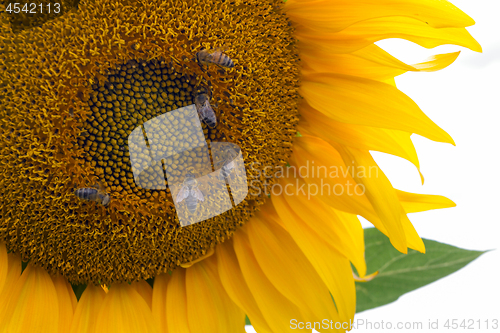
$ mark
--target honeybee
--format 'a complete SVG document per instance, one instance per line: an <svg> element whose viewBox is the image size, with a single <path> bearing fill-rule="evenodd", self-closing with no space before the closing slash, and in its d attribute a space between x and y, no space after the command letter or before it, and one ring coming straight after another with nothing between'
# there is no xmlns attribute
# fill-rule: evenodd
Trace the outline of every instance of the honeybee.
<svg viewBox="0 0 500 333"><path fill-rule="evenodd" d="M204 196L198 187L198 181L195 179L193 174L187 173L182 186L176 197L176 203L179 203L185 200L188 211L192 214L195 213L198 207L198 201L204 201Z"/></svg>
<svg viewBox="0 0 500 333"><path fill-rule="evenodd" d="M213 128L217 126L217 121L215 113L210 104L210 97L206 88L202 88L200 93L195 96L195 104L198 114L202 121L208 125L208 126Z"/></svg>
<svg viewBox="0 0 500 333"><path fill-rule="evenodd" d="M80 188L75 190L74 194L81 200L90 201L94 201L100 204L105 207L109 205L110 201L110 196L106 192L104 187L99 181L99 183L89 188Z"/></svg>
<svg viewBox="0 0 500 333"><path fill-rule="evenodd" d="M225 152L224 154L224 158L221 162L222 166L220 169L219 174L219 179L223 181L230 178L229 177L231 173L231 169L233 169L236 167L234 159L238 156L237 152L232 148L228 148Z"/></svg>
<svg viewBox="0 0 500 333"><path fill-rule="evenodd" d="M227 68L231 68L235 66L231 58L224 53L218 49L214 50L208 50L204 49L196 53L196 58L200 67L203 71L202 65L206 65L207 67L212 64L216 65L222 68L226 67Z"/></svg>

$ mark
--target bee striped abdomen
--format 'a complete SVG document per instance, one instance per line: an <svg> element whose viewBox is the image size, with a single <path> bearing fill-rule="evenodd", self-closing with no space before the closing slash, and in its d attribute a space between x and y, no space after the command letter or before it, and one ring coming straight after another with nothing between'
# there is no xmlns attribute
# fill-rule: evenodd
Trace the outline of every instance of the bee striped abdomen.
<svg viewBox="0 0 500 333"><path fill-rule="evenodd" d="M210 104L209 100L209 96L206 94L200 94L195 97L195 105L198 113L201 120L207 124L208 126L213 128L216 127L217 123L217 119L215 113Z"/></svg>
<svg viewBox="0 0 500 333"><path fill-rule="evenodd" d="M87 201L96 201L98 192L98 190L93 188L81 188L76 190L75 191L75 195L80 199Z"/></svg>
<svg viewBox="0 0 500 333"><path fill-rule="evenodd" d="M231 58L221 51L216 51L202 50L196 53L196 58L201 67L201 64L207 65L214 64L221 67L225 67L230 68L234 67L234 63Z"/></svg>
<svg viewBox="0 0 500 333"><path fill-rule="evenodd" d="M221 65L221 66L230 68L234 67L234 64L231 58L228 57L228 56L221 52L214 54L215 59L215 63Z"/></svg>
<svg viewBox="0 0 500 333"><path fill-rule="evenodd" d="M110 202L110 196L106 193L102 192L97 189L93 188L80 188L74 191L75 196L82 200L89 201L94 201L106 207Z"/></svg>

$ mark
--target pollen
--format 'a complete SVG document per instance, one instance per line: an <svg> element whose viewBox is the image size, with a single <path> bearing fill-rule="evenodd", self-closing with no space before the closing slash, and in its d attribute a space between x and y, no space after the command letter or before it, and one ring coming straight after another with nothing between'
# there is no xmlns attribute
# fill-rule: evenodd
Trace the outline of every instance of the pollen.
<svg viewBox="0 0 500 333"><path fill-rule="evenodd" d="M228 239L268 198L265 190L275 182L264 173L265 166L285 166L296 133L299 78L298 56L291 26L281 8L283 1L189 1L180 3L172 1L136 1L133 7L121 1L96 1L80 3L78 10L69 10L35 28L18 31L9 22L0 25L0 198L0 240L4 240L10 250L20 254L24 260L43 267L53 275L60 273L73 283L109 284L147 279L190 263L211 253L215 245ZM245 165L250 192L244 201L224 213L186 227L181 227L167 181L158 189L137 184L153 184L157 181L150 175L135 177L131 159L133 151L129 138L133 131L144 127L146 123L156 129L147 136L147 144L162 152L174 151L176 146L189 142L195 146L212 142L230 142L240 146ZM163 141L157 139L167 135L158 117L194 104L194 98L202 86L210 89L212 106L217 118L217 126L211 129L202 123L202 135L198 137L187 136L188 130L198 119L182 118L171 120L176 134ZM202 49L222 49L234 62L234 67L199 66L194 55ZM112 199L106 208L97 202L79 200L74 194L75 189L90 187L100 182ZM172 158L154 166L171 175L183 175L185 162ZM194 150L186 159L210 163L201 151ZM139 156L132 163L147 164L148 156Z"/></svg>

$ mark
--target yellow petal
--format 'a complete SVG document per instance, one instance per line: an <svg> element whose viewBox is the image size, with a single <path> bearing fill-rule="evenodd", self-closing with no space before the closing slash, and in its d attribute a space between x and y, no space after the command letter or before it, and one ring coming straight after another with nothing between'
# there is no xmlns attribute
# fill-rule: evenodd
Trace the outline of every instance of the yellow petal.
<svg viewBox="0 0 500 333"><path fill-rule="evenodd" d="M335 210L335 216L340 220L342 224L346 226L350 226L349 231L349 237L353 243L352 247L356 249L358 252L364 254L356 257L356 261L351 261L356 268L360 276L364 277L366 273L366 263L364 259L365 248L364 235L364 231L357 215L347 213L342 211Z"/></svg>
<svg viewBox="0 0 500 333"><path fill-rule="evenodd" d="M389 1L367 0L338 0L334 1L322 0L313 1L299 0L288 0L285 5L285 9L289 17L295 22L305 25L310 25L318 29L327 29L332 32L339 31L355 23L373 18L389 16L405 16L419 20L437 28L450 27L466 27L474 24L474 22L470 17L447 1L443 0L393 0Z"/></svg>
<svg viewBox="0 0 500 333"><path fill-rule="evenodd" d="M305 77L300 90L301 94L310 106L336 121L353 124L399 130L418 134L435 141L454 143L451 137L428 118L412 100L396 88L382 82L355 77L333 74L317 74L310 77Z"/></svg>
<svg viewBox="0 0 500 333"><path fill-rule="evenodd" d="M422 179L418 157L415 149L410 137L411 133L394 130L342 123L334 120L311 108L307 103L301 106L300 111L302 118L299 124L298 129L302 134L309 133L322 138L328 142L331 140L339 144L356 148L363 150L370 150L377 151L401 157L411 162L417 169Z"/></svg>
<svg viewBox="0 0 500 333"><path fill-rule="evenodd" d="M127 283L118 283L110 286L109 291L105 297L99 312L96 325L96 332L101 333L150 333L157 332L151 311L147 304L139 294L136 289Z"/></svg>
<svg viewBox="0 0 500 333"><path fill-rule="evenodd" d="M152 308L152 298L153 292L152 287L144 280L142 280L138 282L133 282L131 285L136 288L136 290L146 302L150 309Z"/></svg>
<svg viewBox="0 0 500 333"><path fill-rule="evenodd" d="M101 333L95 331L95 327L98 315L105 298L106 294L100 286L88 285L82 294L78 302L71 326L70 333Z"/></svg>
<svg viewBox="0 0 500 333"><path fill-rule="evenodd" d="M481 46L474 39L465 28L444 28L436 29L425 23L408 17L383 17L357 23L339 32L333 33L327 33L302 26L296 27L296 36L300 43L301 50L305 53L316 48L335 53L350 53L361 49L377 41L390 38L399 38L408 40L427 48L431 48L442 45L449 44L462 46L478 52L482 52Z"/></svg>
<svg viewBox="0 0 500 333"><path fill-rule="evenodd" d="M70 283L65 283L66 286L70 301L72 309L73 309L73 314L75 313L78 303L78 301L75 294L73 289Z"/></svg>
<svg viewBox="0 0 500 333"><path fill-rule="evenodd" d="M59 312L58 297L52 281L47 272L42 268L33 266L29 263L22 275L15 283L7 304L0 316L0 332L17 332L21 333L30 332L59 333Z"/></svg>
<svg viewBox="0 0 500 333"><path fill-rule="evenodd" d="M170 274L166 273L163 273L155 277L154 282L153 292L152 299L152 309L153 317L157 326L158 333L167 333L167 327L166 316L167 318L166 310L167 292L167 288L168 282L170 278Z"/></svg>
<svg viewBox="0 0 500 333"><path fill-rule="evenodd" d="M322 238L326 243L331 244L332 247L351 261L360 272L364 276L366 269L366 265L364 259L364 252L363 231L359 220L349 220L345 214L341 219L333 209L314 197L309 197L300 191L300 187L307 189L303 192L313 192L304 187L302 179L284 178L279 184L285 188L289 188L289 192L282 195L296 217L296 220L300 219L302 224L307 224L310 228L314 230L318 238ZM288 226L285 220L284 225Z"/></svg>
<svg viewBox="0 0 500 333"><path fill-rule="evenodd" d="M230 299L226 293L220 281L216 267L215 257L210 257L195 265L186 270L186 284L187 310L189 327L192 332L221 333L230 333L245 332L244 324L245 314Z"/></svg>
<svg viewBox="0 0 500 333"><path fill-rule="evenodd" d="M372 280L379 274L379 271L377 271L373 273L365 276L362 279L353 272L353 276L355 281L358 282L362 282L362 283L371 281Z"/></svg>
<svg viewBox="0 0 500 333"><path fill-rule="evenodd" d="M290 328L288 324L292 318L300 321L304 321L300 309L291 302L275 288L275 287L269 280L258 264L251 248L247 235L243 231L244 227L234 234L233 241L235 252L237 256L240 268L247 285L251 292L268 325L277 333L284 332L294 332Z"/></svg>
<svg viewBox="0 0 500 333"><path fill-rule="evenodd" d="M403 253L407 253L407 246L405 233L401 224L400 205L394 189L385 175L377 165L368 151L363 151L352 148L345 148L338 151L343 155L345 161L351 160L356 171L352 174L357 183L363 185L365 189L365 194L372 205L377 214L381 219L389 235L391 242L396 249Z"/></svg>
<svg viewBox="0 0 500 333"><path fill-rule="evenodd" d="M186 269L180 268L176 268L173 272L169 280L167 288L166 317L166 321L168 329L167 332L172 333L190 333L191 331L188 325L186 292L186 280L185 282Z"/></svg>
<svg viewBox="0 0 500 333"><path fill-rule="evenodd" d="M8 257L7 250L5 244L5 243L0 241L0 295L1 293L7 278L8 268Z"/></svg>
<svg viewBox="0 0 500 333"><path fill-rule="evenodd" d="M311 194L313 184L318 190L318 197L326 203L336 209L363 216L368 219L373 214L371 204L363 193L357 196L357 192L349 193L346 189L352 189L356 184L350 173L351 166L347 167L339 153L330 145L319 138L305 135L294 142L292 158L290 160L290 164L294 168L287 168L285 176L299 178L299 172L307 184L311 184ZM314 170L315 174L311 174ZM287 190L286 186L283 190Z"/></svg>
<svg viewBox="0 0 500 333"><path fill-rule="evenodd" d="M301 53L301 59L303 66L302 74L311 75L315 72L332 73L355 76L376 80L384 80L395 77L409 71L417 72L424 71L435 71L440 70L452 64L461 52L436 55L419 64L412 65L408 65L394 57L376 45L372 44L357 51L347 54L337 54L329 52L319 48L309 49Z"/></svg>
<svg viewBox="0 0 500 333"><path fill-rule="evenodd" d="M407 246L412 249L416 250L420 252L425 253L425 246L422 240L414 228L414 227L401 206L400 222L403 228L406 238ZM388 232L383 223L379 217L374 215L367 218L375 227L385 235L389 236Z"/></svg>
<svg viewBox="0 0 500 333"><path fill-rule="evenodd" d="M398 142L398 145L403 152L403 156L395 155L400 157L405 158L404 156L407 156L407 160L411 162L416 168L418 172L421 179L422 185L424 182L424 178L420 170L420 166L417 154L415 148L411 139L411 134L402 131L392 130L385 130L388 136L392 138L395 142Z"/></svg>
<svg viewBox="0 0 500 333"><path fill-rule="evenodd" d="M55 276L57 277L52 277L52 281L54 285L57 295L59 307L59 333L65 333L69 332L73 318L74 313L74 309L73 305L76 304L76 297L70 285L66 279L60 275Z"/></svg>
<svg viewBox="0 0 500 333"><path fill-rule="evenodd" d="M6 307L11 294L14 290L14 286L17 281L20 277L22 269L22 264L20 256L16 254L12 253L8 253L5 261L0 262L2 269L6 269L6 276L4 282L4 288L0 292L0 328L3 327L1 323L6 321L2 317L5 312Z"/></svg>
<svg viewBox="0 0 500 333"><path fill-rule="evenodd" d="M401 224L405 233L406 240L407 242L407 246L412 249L416 250L422 253L425 253L425 246L422 240L416 231L413 225L409 219L401 205L400 212L401 220Z"/></svg>
<svg viewBox="0 0 500 333"><path fill-rule="evenodd" d="M425 211L435 209L455 207L457 205L452 201L444 196L436 195L429 195L419 194L407 192L396 190L396 193L406 213L411 213Z"/></svg>
<svg viewBox="0 0 500 333"><path fill-rule="evenodd" d="M343 153L344 160L351 160L356 171L353 174L357 182L365 187L364 191L375 209L376 215L372 214L367 215L367 219L371 222L382 232L390 238L392 244L401 252L406 253L407 247L425 253L425 246L423 242L408 218L396 195L396 191L392 186L384 174L375 163L369 152L352 149L338 147L339 151Z"/></svg>
<svg viewBox="0 0 500 333"><path fill-rule="evenodd" d="M249 318L254 328L257 332L268 333L274 332L267 323L244 279L233 247L233 242L231 238L230 240L218 245L215 252L217 256L218 269L221 282L225 290L233 302L239 306L246 314Z"/></svg>
<svg viewBox="0 0 500 333"><path fill-rule="evenodd" d="M268 279L281 293L302 310L307 321L320 321L326 317L336 322L340 320L333 301L326 286L317 273L314 268L288 233L282 227L275 223L271 223L267 218L267 214L258 212L248 224L247 232L253 253L261 269Z"/></svg>
<svg viewBox="0 0 500 333"><path fill-rule="evenodd" d="M214 248L209 248L206 253L203 255L194 260L187 263L184 263L180 265L183 268L188 268L197 263L213 255L214 253Z"/></svg>
<svg viewBox="0 0 500 333"><path fill-rule="evenodd" d="M223 308L225 309L224 314L219 313L220 322L224 322L226 329L225 331L229 333L234 332L245 332L244 324L245 322L245 312L234 303L226 292L222 284L218 271L218 265L216 255L210 258L205 260L198 265L202 266L206 271L211 281L213 282L214 290L222 302ZM224 333L224 330L220 331Z"/></svg>
<svg viewBox="0 0 500 333"><path fill-rule="evenodd" d="M386 79L380 82L386 83L396 88L397 88L397 85L395 81L395 78L390 78Z"/></svg>
<svg viewBox="0 0 500 333"><path fill-rule="evenodd" d="M297 217L283 195L276 195L271 197L274 206L279 216L285 225L287 230L306 256L324 282L327 286L335 301L341 322L348 322L353 318L355 310L355 287L350 263L348 259L335 250L331 244L318 237L317 231ZM236 245L240 243L235 240Z"/></svg>
<svg viewBox="0 0 500 333"><path fill-rule="evenodd" d="M458 57L460 53L460 51L457 52L434 55L430 57L423 62L416 64L412 65L417 71L424 72L432 72L440 70L445 68L452 64Z"/></svg>

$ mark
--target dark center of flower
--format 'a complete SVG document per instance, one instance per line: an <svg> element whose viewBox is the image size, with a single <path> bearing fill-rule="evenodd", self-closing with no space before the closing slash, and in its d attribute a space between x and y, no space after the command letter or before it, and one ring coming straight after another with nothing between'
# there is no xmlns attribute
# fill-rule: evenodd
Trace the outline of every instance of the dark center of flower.
<svg viewBox="0 0 500 333"><path fill-rule="evenodd" d="M8 38L0 41L0 60L9 65L2 76L3 86L11 98L0 100L0 111L4 129L0 139L0 180L1 195L0 240L6 240L9 249L54 274L59 272L73 282L96 282L107 283L145 279L197 259L232 235L266 199L264 185L273 185L263 170L265 166L284 166L289 156L297 122L298 59L291 28L280 8L281 1L251 1L244 4L214 0L191 4L179 14L178 3L165 7L163 1L143 3L132 12L120 5L104 17L99 14L114 6L98 1L82 6L81 12L68 14L48 24L54 33L48 34L41 28L15 34L5 31ZM245 200L227 211L190 226L180 227L169 177L187 177L187 166L216 162L195 149L184 155L171 155L180 146L198 142L211 147L218 142L235 144L240 148L249 187ZM207 87L211 102L218 124L212 129L203 124L201 137L194 137L190 130L200 119L186 117L168 118L175 111L193 104L195 99ZM225 45L236 67L224 70L214 66L199 67L195 55L202 49L210 50ZM89 201L81 200L74 190L95 188L102 182L102 192L110 196L109 205L104 199L104 194ZM149 153L133 150L131 138L135 130L143 133ZM144 165L160 171L165 176L159 182L154 173L136 174L136 165ZM151 159L151 152L160 152L173 157L159 160ZM172 120L167 123L155 123L161 116ZM16 56L20 45L24 45L22 57ZM161 126L175 128L169 135ZM23 63L12 65L12 58Z"/></svg>

